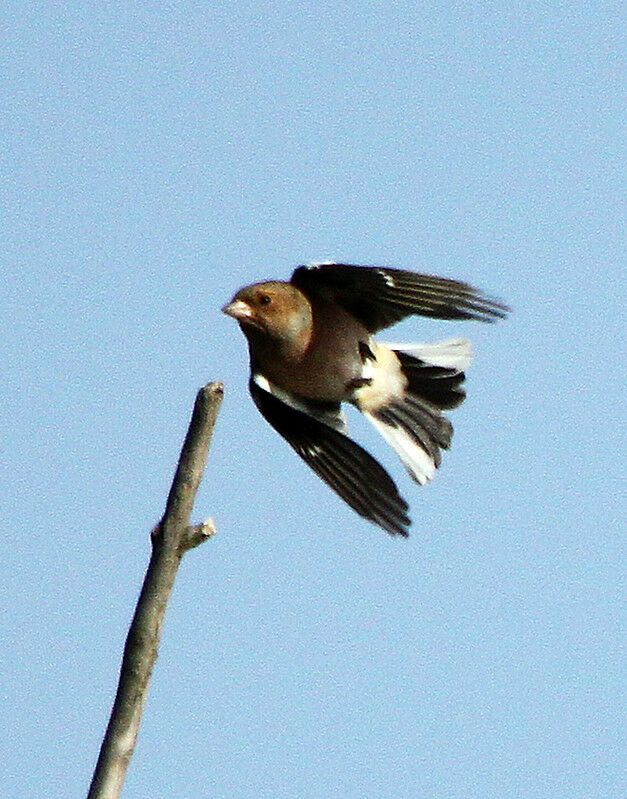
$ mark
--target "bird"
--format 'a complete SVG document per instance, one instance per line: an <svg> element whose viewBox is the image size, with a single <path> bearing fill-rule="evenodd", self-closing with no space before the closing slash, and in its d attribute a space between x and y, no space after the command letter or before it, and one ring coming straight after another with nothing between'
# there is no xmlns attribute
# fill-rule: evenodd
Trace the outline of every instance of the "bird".
<svg viewBox="0 0 627 799"><path fill-rule="evenodd" d="M411 315L448 320L478 320L491 323L506 316L510 308L462 281L390 267L324 262L297 266L289 281L268 280L241 287L221 310L237 321L248 342L250 365L249 391L258 410L318 476L356 512L392 535L408 536L409 506L389 474L375 458L350 437L342 404L350 403L368 419L397 454L412 479L422 485L430 480L441 463L441 451L450 447L453 427L443 411L457 407L464 399L465 370L473 359L470 341L460 337L429 343L397 344L380 342L374 334Z"/></svg>

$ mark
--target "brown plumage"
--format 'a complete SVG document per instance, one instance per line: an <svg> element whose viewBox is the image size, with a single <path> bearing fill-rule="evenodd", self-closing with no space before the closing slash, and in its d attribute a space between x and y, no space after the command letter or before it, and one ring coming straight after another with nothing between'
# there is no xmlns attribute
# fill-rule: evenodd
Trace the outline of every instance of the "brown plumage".
<svg viewBox="0 0 627 799"><path fill-rule="evenodd" d="M407 535L407 504L382 466L349 437L340 404L349 401L367 417L394 448L412 477L421 484L431 478L441 459L440 449L449 447L453 427L440 410L455 407L465 396L460 386L471 357L469 341L458 339L432 344L386 346L373 339L371 334L409 315L416 314L447 319L478 319L491 322L507 313L506 306L484 296L466 283L394 269L336 264L322 264L296 268L290 282L268 281L242 287L222 310L237 320L248 341L251 367L250 391L260 411L307 463L358 513L395 534Z"/></svg>

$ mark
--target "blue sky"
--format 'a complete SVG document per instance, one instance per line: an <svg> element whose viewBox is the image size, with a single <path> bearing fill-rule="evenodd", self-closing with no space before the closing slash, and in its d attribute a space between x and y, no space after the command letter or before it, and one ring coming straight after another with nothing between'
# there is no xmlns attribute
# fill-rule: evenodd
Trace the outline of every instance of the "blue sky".
<svg viewBox="0 0 627 799"><path fill-rule="evenodd" d="M624 582L623 406L624 310L624 126L621 121L619 4L609 3L84 3L6 3L0 57L4 115L0 127L2 310L3 581L0 760L2 797L85 795L113 698L123 643L149 555L148 533L162 511L196 390L211 378L225 381L226 394L194 518L214 517L220 533L181 564L125 796L424 798L613 798L625 794L620 600ZM349 419L360 440L389 468L411 505L414 523L409 541L393 540L352 513L308 470L257 413L247 394L246 350L238 328L218 310L241 284L268 277L287 278L294 266L316 258L380 264L466 279L513 304L513 317L495 326L410 319L387 336L406 341L470 336L478 354L468 376L468 400L453 415L455 442L433 484L413 485L384 443L357 418Z"/></svg>

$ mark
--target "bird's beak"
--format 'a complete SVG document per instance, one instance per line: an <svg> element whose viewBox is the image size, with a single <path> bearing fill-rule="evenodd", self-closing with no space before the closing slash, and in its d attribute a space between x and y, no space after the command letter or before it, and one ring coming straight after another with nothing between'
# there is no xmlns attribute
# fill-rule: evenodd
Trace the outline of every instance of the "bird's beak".
<svg viewBox="0 0 627 799"><path fill-rule="evenodd" d="M222 307L221 311L230 316L238 321L243 321L250 320L253 315L253 310L247 303L241 300L235 300Z"/></svg>

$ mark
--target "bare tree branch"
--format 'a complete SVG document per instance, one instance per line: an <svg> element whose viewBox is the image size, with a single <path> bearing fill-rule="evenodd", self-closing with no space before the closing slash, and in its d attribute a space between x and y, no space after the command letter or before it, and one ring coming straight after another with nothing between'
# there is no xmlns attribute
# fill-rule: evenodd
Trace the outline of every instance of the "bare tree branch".
<svg viewBox="0 0 627 799"><path fill-rule="evenodd" d="M88 795L88 799L115 799L119 797L135 744L151 674L158 652L164 615L181 558L186 551L198 545L215 533L214 522L209 519L199 525L190 525L189 519L205 466L213 429L223 396L223 384L215 380L198 391L192 416L166 505L164 516L152 532L152 554L126 641L116 697Z"/></svg>

